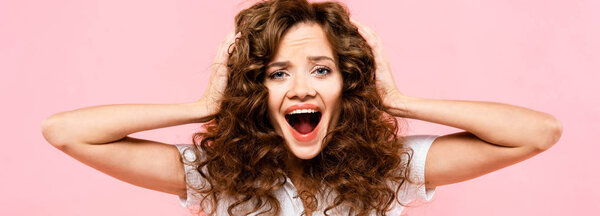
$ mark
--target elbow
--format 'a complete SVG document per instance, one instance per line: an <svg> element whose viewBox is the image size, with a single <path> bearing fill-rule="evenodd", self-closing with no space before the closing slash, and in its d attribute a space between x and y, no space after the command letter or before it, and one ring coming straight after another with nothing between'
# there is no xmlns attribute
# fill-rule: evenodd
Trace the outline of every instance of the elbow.
<svg viewBox="0 0 600 216"><path fill-rule="evenodd" d="M53 146L60 149L65 148L63 147L67 144L66 143L62 137L60 132L63 127L60 119L53 115L51 116L46 118L42 121L41 126L41 131L43 136L46 140L49 143Z"/></svg>
<svg viewBox="0 0 600 216"><path fill-rule="evenodd" d="M553 116L552 116L545 122L544 137L541 141L543 141L538 146L539 150L545 151L555 145L559 140L562 135L563 129L562 123Z"/></svg>

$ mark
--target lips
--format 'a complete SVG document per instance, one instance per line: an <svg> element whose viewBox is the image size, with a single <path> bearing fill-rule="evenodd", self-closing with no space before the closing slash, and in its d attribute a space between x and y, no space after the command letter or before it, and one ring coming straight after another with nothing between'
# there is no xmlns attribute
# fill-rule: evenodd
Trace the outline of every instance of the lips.
<svg viewBox="0 0 600 216"><path fill-rule="evenodd" d="M316 105L312 104L298 104L291 106L286 109L284 113L286 115L296 110L306 109L310 109L315 110L319 112L321 112L320 108Z"/></svg>
<svg viewBox="0 0 600 216"><path fill-rule="evenodd" d="M312 140L317 136L321 118L322 115L319 107L315 105L311 104L298 104L290 107L286 109L285 114L285 119L289 126L291 132L295 139L302 142L306 142Z"/></svg>

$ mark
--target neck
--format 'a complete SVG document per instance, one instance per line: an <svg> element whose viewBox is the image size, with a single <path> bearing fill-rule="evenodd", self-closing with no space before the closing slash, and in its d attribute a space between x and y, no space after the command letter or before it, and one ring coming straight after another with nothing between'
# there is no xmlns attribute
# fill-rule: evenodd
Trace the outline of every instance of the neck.
<svg viewBox="0 0 600 216"><path fill-rule="evenodd" d="M290 178L297 176L302 176L303 168L304 163L305 161L295 156L292 152L288 152L288 155L287 159L285 163L286 169Z"/></svg>
<svg viewBox="0 0 600 216"><path fill-rule="evenodd" d="M318 187L318 182L310 177L305 171L306 166L309 166L312 161L310 160L305 160L298 158L294 155L290 153L286 162L286 170L288 177L292 182L299 192L303 190L306 190L312 193L315 193Z"/></svg>

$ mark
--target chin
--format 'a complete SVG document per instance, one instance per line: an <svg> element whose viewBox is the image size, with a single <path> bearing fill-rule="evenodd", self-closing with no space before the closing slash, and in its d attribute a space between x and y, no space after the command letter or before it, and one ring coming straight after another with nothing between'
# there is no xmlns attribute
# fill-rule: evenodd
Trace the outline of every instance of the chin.
<svg viewBox="0 0 600 216"><path fill-rule="evenodd" d="M293 154L295 156L300 159L305 160L313 159L316 156L321 152L322 148L322 141L319 140L317 143L312 144L308 145L304 143L302 144L298 144L293 141L292 142L292 143L288 142L288 147Z"/></svg>

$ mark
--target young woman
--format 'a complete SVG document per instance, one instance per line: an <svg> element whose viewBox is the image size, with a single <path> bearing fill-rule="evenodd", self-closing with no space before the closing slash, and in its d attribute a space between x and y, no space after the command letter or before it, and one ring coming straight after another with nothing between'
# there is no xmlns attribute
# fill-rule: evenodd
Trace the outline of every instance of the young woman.
<svg viewBox="0 0 600 216"><path fill-rule="evenodd" d="M135 185L180 196L183 204L193 210L218 215L298 215L303 213L307 215L399 215L407 203L430 200L436 187L471 179L529 158L549 148L558 141L562 132L561 124L552 115L501 103L426 99L404 95L396 86L380 40L375 32L350 18L344 7L335 2L309 3L304 0L262 1L240 12L235 19L237 34L232 33L224 39L218 52L207 89L201 99L192 103L157 105L109 105L92 107L54 114L42 123L44 136L54 146L80 161L111 176ZM131 133L188 123L204 123L206 130L195 134L192 145L173 145L128 137ZM463 129L463 132L441 136L429 135L401 137L395 117L417 119Z"/></svg>

